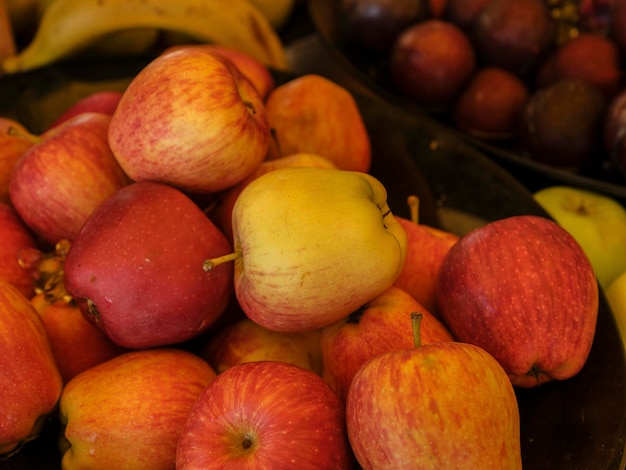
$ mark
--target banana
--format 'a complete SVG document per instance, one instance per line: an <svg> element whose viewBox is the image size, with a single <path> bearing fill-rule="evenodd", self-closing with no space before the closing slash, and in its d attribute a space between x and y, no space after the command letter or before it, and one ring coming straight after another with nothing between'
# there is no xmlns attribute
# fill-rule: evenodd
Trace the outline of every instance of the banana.
<svg viewBox="0 0 626 470"><path fill-rule="evenodd" d="M286 23L294 9L295 5L295 0L248 0L254 5L255 5L268 20L275 30L280 30Z"/></svg>
<svg viewBox="0 0 626 470"><path fill-rule="evenodd" d="M248 0L55 0L45 9L34 38L25 48L16 55L4 59L0 65L0 74L10 74L42 67L64 58L82 49L105 34L132 28L155 28L180 32L202 42L217 43L238 49L254 57L266 65L279 70L287 69L285 49L280 38L265 16Z"/></svg>
<svg viewBox="0 0 626 470"><path fill-rule="evenodd" d="M16 52L16 45L13 27L11 21L8 8L5 0L0 0L0 59L8 58L14 56Z"/></svg>

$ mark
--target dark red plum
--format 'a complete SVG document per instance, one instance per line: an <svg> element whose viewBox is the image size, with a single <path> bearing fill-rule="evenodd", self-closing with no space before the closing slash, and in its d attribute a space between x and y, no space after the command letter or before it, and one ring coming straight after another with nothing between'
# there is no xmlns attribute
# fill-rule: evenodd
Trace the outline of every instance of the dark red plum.
<svg viewBox="0 0 626 470"><path fill-rule="evenodd" d="M473 47L468 38L459 28L448 21L434 19L418 23L410 27L400 35L392 48L390 60L390 79L394 87L401 93L419 105L434 110L446 108L452 105L475 70L475 55Z"/></svg>
<svg viewBox="0 0 626 470"><path fill-rule="evenodd" d="M614 42L606 37L596 33L583 33L568 41L553 53L540 68L537 75L537 85L542 88L565 78L576 78L584 80L600 89L609 101L620 89L620 56L618 47Z"/></svg>
<svg viewBox="0 0 626 470"><path fill-rule="evenodd" d="M498 66L520 75L526 75L532 71L554 45L556 34L556 25L544 0L493 0L482 11L475 20L472 30L472 37L479 61L484 65Z"/></svg>
<svg viewBox="0 0 626 470"><path fill-rule="evenodd" d="M613 98L609 104L605 123L603 139L605 148L608 153L611 160L623 175L626 177L626 88L624 88L617 96Z"/></svg>
<svg viewBox="0 0 626 470"><path fill-rule="evenodd" d="M368 50L379 52L387 52L400 32L412 24L425 19L431 16L430 4L428 0L340 0L337 9L339 28L344 38L353 44Z"/></svg>
<svg viewBox="0 0 626 470"><path fill-rule="evenodd" d="M523 110L529 98L529 91L525 83L513 73L496 67L489 67L478 70L457 101L454 109L453 118L456 126L463 130L479 137L488 139L511 138L518 133Z"/></svg>
<svg viewBox="0 0 626 470"><path fill-rule="evenodd" d="M448 0L444 12L444 18L450 21L465 31L469 31L476 18L488 4L494 0Z"/></svg>
<svg viewBox="0 0 626 470"><path fill-rule="evenodd" d="M533 159L548 165L571 171L579 171L594 163L598 156L602 154L602 131L607 110L607 103L602 93L595 87L584 81L577 79L563 79L550 86L533 92L524 110L520 135L521 145Z"/></svg>

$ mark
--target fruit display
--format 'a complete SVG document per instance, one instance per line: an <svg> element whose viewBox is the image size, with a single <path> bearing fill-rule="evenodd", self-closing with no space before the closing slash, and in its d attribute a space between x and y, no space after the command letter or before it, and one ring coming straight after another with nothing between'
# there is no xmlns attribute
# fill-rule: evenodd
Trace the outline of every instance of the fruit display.
<svg viewBox="0 0 626 470"><path fill-rule="evenodd" d="M456 130L458 136L484 151L509 170L526 177L523 182L536 191L549 179L602 192L626 201L626 172L624 168L622 95L626 90L624 59L626 54L619 25L625 22L622 1L532 0L446 0L441 3L425 0L418 2L392 2L381 0L359 0L336 2L322 0L308 5L318 32L336 61L349 69L358 82L376 94L419 115L425 114ZM358 29L367 23L370 39L394 31L395 37L386 39L385 47L374 47ZM406 4L419 3L421 15L416 15Z"/></svg>
<svg viewBox="0 0 626 470"><path fill-rule="evenodd" d="M234 45L186 43L185 29L170 28L172 45L138 58L99 58L97 68L85 67L84 56L8 73L0 79L0 114L8 145L0 148L5 187L0 238L7 241L0 251L0 397L0 467L14 470L92 468L157 469L263 468L360 469L466 468L569 468L573 459L585 468L618 469L625 461L626 357L619 329L595 275L596 265L574 234L553 220L537 198L508 172L438 123L314 73L294 74L254 52ZM232 9L263 15L270 26L279 24L294 3L257 0ZM112 1L105 8L138 8L133 16L150 19L150 3ZM53 0L44 12L73 4L68 0ZM94 11L96 4L85 2L76 12Z"/></svg>

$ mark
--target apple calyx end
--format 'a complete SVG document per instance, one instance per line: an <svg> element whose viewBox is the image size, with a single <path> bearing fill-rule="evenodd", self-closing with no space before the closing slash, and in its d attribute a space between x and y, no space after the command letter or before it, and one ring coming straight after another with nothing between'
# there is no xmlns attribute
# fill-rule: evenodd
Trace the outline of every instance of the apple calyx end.
<svg viewBox="0 0 626 470"><path fill-rule="evenodd" d="M228 254L214 258L208 259L203 262L202 267L203 271L208 272L217 266L224 263L236 260L236 259L240 258L241 254L240 252L233 252Z"/></svg>
<svg viewBox="0 0 626 470"><path fill-rule="evenodd" d="M421 341L421 329L420 327L423 316L422 312L411 312L410 316L411 316L412 327L414 342L414 347L417 348L421 347L422 342Z"/></svg>
<svg viewBox="0 0 626 470"><path fill-rule="evenodd" d="M64 264L72 243L67 239L63 239L55 245L54 251L47 253L42 253L38 251L23 251L19 254L18 262L22 268L31 272L33 277L35 294L42 295L48 304L52 304L58 301L62 301L68 304L73 301L72 296L67 292L64 281Z"/></svg>

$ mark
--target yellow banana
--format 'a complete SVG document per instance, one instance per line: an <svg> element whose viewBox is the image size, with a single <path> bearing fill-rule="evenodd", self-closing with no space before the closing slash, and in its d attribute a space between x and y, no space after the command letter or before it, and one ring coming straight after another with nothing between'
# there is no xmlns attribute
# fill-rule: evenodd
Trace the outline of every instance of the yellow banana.
<svg viewBox="0 0 626 470"><path fill-rule="evenodd" d="M36 33L29 45L19 53L2 61L0 73L9 74L41 67L66 57L82 49L105 34L132 28L155 28L180 32L199 41L221 44L241 50L267 65L277 69L287 69L285 49L280 38L265 16L247 0L55 0L45 9Z"/></svg>
<svg viewBox="0 0 626 470"><path fill-rule="evenodd" d="M248 0L260 10L274 28L274 29L278 30L284 26L289 18L295 6L295 0Z"/></svg>
<svg viewBox="0 0 626 470"><path fill-rule="evenodd" d="M0 0L0 59L8 58L14 56L16 52L16 43L13 28L9 14L9 11L5 0Z"/></svg>

